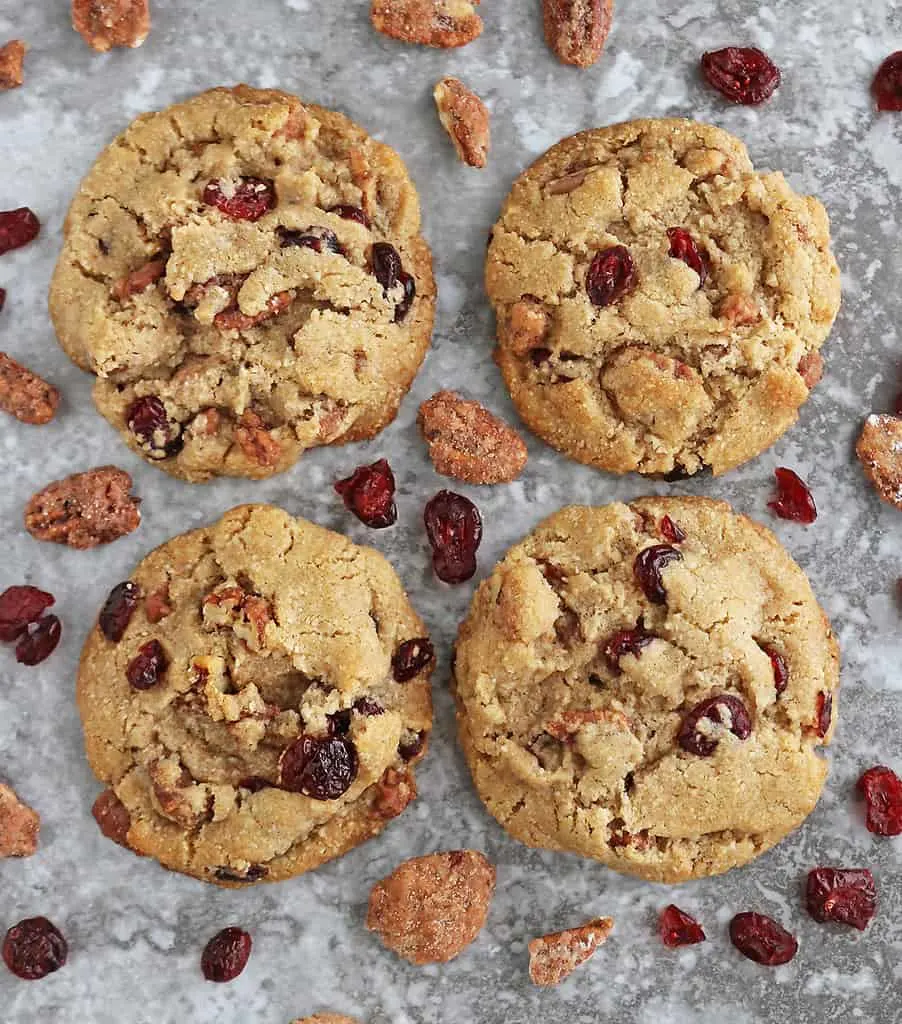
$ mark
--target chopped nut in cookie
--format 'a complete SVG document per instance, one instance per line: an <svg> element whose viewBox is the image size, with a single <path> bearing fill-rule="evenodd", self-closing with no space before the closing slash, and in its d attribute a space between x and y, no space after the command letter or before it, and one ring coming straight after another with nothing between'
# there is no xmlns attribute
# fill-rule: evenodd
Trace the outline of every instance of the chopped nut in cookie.
<svg viewBox="0 0 902 1024"><path fill-rule="evenodd" d="M169 587L168 583L157 588L148 595L145 601L145 613L149 622L155 625L172 613L169 594Z"/></svg>
<svg viewBox="0 0 902 1024"><path fill-rule="evenodd" d="M235 430L235 437L241 449L249 460L262 466L269 467L277 465L282 453L281 446L266 427L261 417L251 410L246 410L243 414L239 423Z"/></svg>
<svg viewBox="0 0 902 1024"><path fill-rule="evenodd" d="M86 549L109 543L134 531L140 523L139 500L130 493L132 480L129 474L113 466L107 466L70 476L49 485L30 499L25 511L25 524L28 531L36 539L66 544L77 549Z"/></svg>
<svg viewBox="0 0 902 1024"><path fill-rule="evenodd" d="M387 768L376 788L376 796L373 802L373 811L376 816L388 820L398 817L416 797L417 793L416 784L412 773L391 768Z"/></svg>
<svg viewBox="0 0 902 1024"><path fill-rule="evenodd" d="M385 945L403 958L416 965L448 961L459 955L476 937L484 924L495 886L496 871L483 854L472 850L437 853L407 861L375 886L371 893L366 924L369 929L377 932Z"/></svg>
<svg viewBox="0 0 902 1024"><path fill-rule="evenodd" d="M521 300L514 304L511 310L506 332L506 343L514 354L523 356L540 348L545 339L549 325L549 318L540 300L531 296L524 296Z"/></svg>
<svg viewBox="0 0 902 1024"><path fill-rule="evenodd" d="M138 47L144 42L150 30L149 0L72 0L72 19L73 27L93 49L104 53L113 47Z"/></svg>
<svg viewBox="0 0 902 1024"><path fill-rule="evenodd" d="M490 141L490 130L489 113L483 101L457 78L446 77L435 85L434 96L441 123L452 142L460 160L470 166L480 168L485 167Z"/></svg>
<svg viewBox="0 0 902 1024"><path fill-rule="evenodd" d="M34 425L43 425L50 421L54 416L60 401L60 394L57 389L4 353L0 351L0 410L13 416L23 423Z"/></svg>
<svg viewBox="0 0 902 1024"><path fill-rule="evenodd" d="M21 86L24 80L23 73L23 62L27 47L25 43L20 40L11 40L0 48L0 91L12 89Z"/></svg>
<svg viewBox="0 0 902 1024"><path fill-rule="evenodd" d="M265 598L251 593L235 582L227 582L203 598L203 620L206 625L214 627L230 626L238 637L246 642L252 650L262 650L264 643L266 626L272 619L272 609L269 602Z"/></svg>
<svg viewBox="0 0 902 1024"><path fill-rule="evenodd" d="M157 258L148 262L136 270L114 283L111 291L114 298L121 301L144 291L152 284L164 276L166 269L165 259Z"/></svg>
<svg viewBox="0 0 902 1024"><path fill-rule="evenodd" d="M466 400L453 392L441 391L419 406L419 426L429 446L429 455L438 473L475 484L491 484L512 481L520 475L527 460L527 448L520 436L509 426L477 402Z"/></svg>
<svg viewBox="0 0 902 1024"><path fill-rule="evenodd" d="M40 817L35 811L22 802L11 787L0 783L0 859L8 857L25 857L33 855L37 849L40 826Z"/></svg>
<svg viewBox="0 0 902 1024"><path fill-rule="evenodd" d="M902 509L902 417L873 414L867 418L856 446L856 452L865 472L882 500Z"/></svg>
<svg viewBox="0 0 902 1024"><path fill-rule="evenodd" d="M591 957L607 939L614 925L613 918L597 918L581 926L546 935L532 940L529 944L529 974L533 983L539 986L552 986L561 982L579 966Z"/></svg>
<svg viewBox="0 0 902 1024"><path fill-rule="evenodd" d="M819 352L811 352L802 357L798 365L798 371L809 390L813 388L819 383L823 376L824 368L824 361Z"/></svg>
<svg viewBox="0 0 902 1024"><path fill-rule="evenodd" d="M483 22L474 9L481 0L372 0L371 13L372 24L377 31L400 41L442 48L450 48L462 46L474 40L483 32Z"/></svg>
<svg viewBox="0 0 902 1024"><path fill-rule="evenodd" d="M544 29L547 43L562 62L579 67L589 67L599 59L611 26L613 11L613 0L543 0Z"/></svg>

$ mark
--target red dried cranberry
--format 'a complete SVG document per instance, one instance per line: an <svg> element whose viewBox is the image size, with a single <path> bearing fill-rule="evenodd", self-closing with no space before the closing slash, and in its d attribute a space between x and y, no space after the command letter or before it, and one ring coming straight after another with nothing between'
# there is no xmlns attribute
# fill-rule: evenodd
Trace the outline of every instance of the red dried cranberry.
<svg viewBox="0 0 902 1024"><path fill-rule="evenodd" d="M876 100L877 109L883 111L902 111L902 51L896 51L884 60L877 71L872 84L872 92Z"/></svg>
<svg viewBox="0 0 902 1024"><path fill-rule="evenodd" d="M127 668L126 673L129 684L136 690L147 690L157 685L168 667L169 661L162 644L154 638L140 647L136 656L132 659Z"/></svg>
<svg viewBox="0 0 902 1024"><path fill-rule="evenodd" d="M891 769L885 766L875 766L864 772L857 782L857 789L866 800L866 827L871 833L882 836L896 836L902 834L902 779Z"/></svg>
<svg viewBox="0 0 902 1024"><path fill-rule="evenodd" d="M782 965L792 960L798 949L798 941L777 922L768 916L752 912L739 913L731 920L729 928L730 938L734 945L743 955L760 964L770 966Z"/></svg>
<svg viewBox="0 0 902 1024"><path fill-rule="evenodd" d="M659 933L662 940L665 945L672 948L700 943L706 939L705 933L698 921L671 903L661 913L659 920Z"/></svg>
<svg viewBox="0 0 902 1024"><path fill-rule="evenodd" d="M250 956L252 947L252 937L245 931L236 927L230 927L222 930L208 942L202 954L201 963L202 972L206 980L220 983L232 981L240 975L246 966Z"/></svg>
<svg viewBox="0 0 902 1024"><path fill-rule="evenodd" d="M784 692L788 684L789 676L789 670L785 658L774 648L768 645L760 644L761 648L768 656L771 661L774 679L775 690L778 697Z"/></svg>
<svg viewBox="0 0 902 1024"><path fill-rule="evenodd" d="M687 535L683 529L668 516L666 514L662 519L660 525L661 535L671 544L676 544L684 542Z"/></svg>
<svg viewBox="0 0 902 1024"><path fill-rule="evenodd" d="M350 730L352 715L351 709L343 709L327 716L329 731L329 735L346 735Z"/></svg>
<svg viewBox="0 0 902 1024"><path fill-rule="evenodd" d="M732 102L740 104L757 105L769 99L781 82L781 73L767 55L757 48L727 47L721 50L705 52L701 60L702 73L708 82Z"/></svg>
<svg viewBox="0 0 902 1024"><path fill-rule="evenodd" d="M833 698L831 693L822 691L818 693L816 701L816 709L815 734L821 738L825 738L830 727L832 719L832 710Z"/></svg>
<svg viewBox="0 0 902 1024"><path fill-rule="evenodd" d="M203 194L203 200L205 204L214 206L230 219L237 220L257 221L276 205L273 182L254 177L242 177L237 184L229 182L224 185L223 179L214 180L208 183Z"/></svg>
<svg viewBox="0 0 902 1024"><path fill-rule="evenodd" d="M409 761L418 756L423 750L427 736L427 732L420 732L403 739L398 748L398 753L404 761Z"/></svg>
<svg viewBox="0 0 902 1024"><path fill-rule="evenodd" d="M39 619L47 608L53 605L55 601L53 595L31 586L24 585L8 587L0 596L0 640L11 643L24 633L29 625Z"/></svg>
<svg viewBox="0 0 902 1024"><path fill-rule="evenodd" d="M700 730L699 725L705 720L724 726L740 740L746 740L751 732L751 719L743 702L737 697L727 694L719 694L702 701L685 715L677 737L678 742L683 749L699 756L711 756L720 742L717 738Z"/></svg>
<svg viewBox="0 0 902 1024"><path fill-rule="evenodd" d="M876 887L872 873L866 869L842 869L820 867L810 870L807 878L806 895L806 906L809 914L817 921L845 924L863 931L876 913L877 905Z"/></svg>
<svg viewBox="0 0 902 1024"><path fill-rule="evenodd" d="M387 459L382 459L370 465L358 467L351 476L335 483L334 488L342 498L346 507L364 524L375 529L387 528L395 523L397 518L397 507L394 499L395 489L395 480Z"/></svg>
<svg viewBox="0 0 902 1024"><path fill-rule="evenodd" d="M22 247L33 240L40 232L40 223L34 213L28 208L19 208L11 211L0 211L0 254Z"/></svg>
<svg viewBox="0 0 902 1024"><path fill-rule="evenodd" d="M170 457L178 453L184 445L181 437L173 437L173 428L170 422L163 403L157 396L149 395L138 398L131 404L126 412L126 421L131 432L148 446L152 454L158 457Z"/></svg>
<svg viewBox="0 0 902 1024"><path fill-rule="evenodd" d="M325 249L337 254L343 254L344 251L335 233L328 228L316 226L310 226L302 231L279 228L278 232L281 248L294 247L309 247L319 254Z"/></svg>
<svg viewBox="0 0 902 1024"><path fill-rule="evenodd" d="M61 624L59 618L53 614L49 614L29 625L26 632L20 637L16 645L15 652L17 662L29 666L34 666L42 662L53 653L59 642L61 635Z"/></svg>
<svg viewBox="0 0 902 1024"><path fill-rule="evenodd" d="M698 276L700 285L704 284L707 276L707 263L691 234L687 230L677 227L673 227L666 230L670 243L669 255L686 263Z"/></svg>
<svg viewBox="0 0 902 1024"><path fill-rule="evenodd" d="M467 498L454 492L442 489L427 504L424 511L424 518L427 535L433 551L433 568L439 579L450 584L458 584L469 580L475 573L477 565L476 554L482 538L482 520L478 508Z"/></svg>
<svg viewBox="0 0 902 1024"><path fill-rule="evenodd" d="M6 290L0 287L0 311L2 311L5 305L6 298L7 294Z"/></svg>
<svg viewBox="0 0 902 1024"><path fill-rule="evenodd" d="M124 581L112 589L100 613L98 623L101 631L108 641L115 643L119 643L141 599L142 594L139 586L131 581Z"/></svg>
<svg viewBox="0 0 902 1024"><path fill-rule="evenodd" d="M603 653L611 668L616 672L620 672L620 661L623 656L630 654L639 658L643 649L655 638L646 632L641 622L633 629L627 629L616 632L605 642L602 648Z"/></svg>
<svg viewBox="0 0 902 1024"><path fill-rule="evenodd" d="M350 205L338 205L330 208L327 212L333 213L344 219L354 221L369 229L371 225L369 218L363 209Z"/></svg>
<svg viewBox="0 0 902 1024"><path fill-rule="evenodd" d="M415 638L404 642L399 645L392 658L392 668L394 679L398 682L408 682L434 661L434 648L429 638Z"/></svg>
<svg viewBox="0 0 902 1024"><path fill-rule="evenodd" d="M11 973L24 980L38 980L58 970L66 963L68 951L67 943L60 931L46 917L36 917L23 920L9 929L4 940L2 950L3 959Z"/></svg>
<svg viewBox="0 0 902 1024"><path fill-rule="evenodd" d="M353 708L357 713L364 717L372 717L379 716L385 713L383 706L371 698L363 697L354 702Z"/></svg>
<svg viewBox="0 0 902 1024"><path fill-rule="evenodd" d="M768 503L769 507L781 518L805 524L813 523L817 517L816 507L810 491L805 483L791 470L782 467L775 470L777 489L777 497Z"/></svg>
<svg viewBox="0 0 902 1024"><path fill-rule="evenodd" d="M405 271L401 271L398 280L402 284L404 292L402 300L396 304L394 316L394 323L400 323L405 319L409 312L416 295L416 283L414 277Z"/></svg>
<svg viewBox="0 0 902 1024"><path fill-rule="evenodd" d="M336 736L320 738L304 735L285 749L280 760L280 778L282 788L292 792L297 792L318 800L332 800L340 798L350 787L357 775L358 761L356 750L352 742L344 737Z"/></svg>
<svg viewBox="0 0 902 1024"><path fill-rule="evenodd" d="M675 548L669 545L654 545L642 550L637 556L634 563L634 573L639 584L648 599L654 604L665 604L667 597L661 574L663 569L672 562L682 560L682 554Z"/></svg>
<svg viewBox="0 0 902 1024"><path fill-rule="evenodd" d="M634 262L627 248L621 244L597 252L593 258L586 276L586 291L591 302L598 307L607 307L635 289L637 282L637 274Z"/></svg>
<svg viewBox="0 0 902 1024"><path fill-rule="evenodd" d="M397 284L403 269L401 259L397 251L390 243L378 242L373 244L371 251L371 262L373 275L382 286L386 294Z"/></svg>

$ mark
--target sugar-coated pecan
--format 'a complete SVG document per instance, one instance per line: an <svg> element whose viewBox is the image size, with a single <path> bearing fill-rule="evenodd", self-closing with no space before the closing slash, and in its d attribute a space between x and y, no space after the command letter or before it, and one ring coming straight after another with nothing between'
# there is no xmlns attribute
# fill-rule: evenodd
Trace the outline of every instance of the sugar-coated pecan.
<svg viewBox="0 0 902 1024"><path fill-rule="evenodd" d="M485 166L490 142L490 114L480 98L457 78L447 77L437 83L434 89L434 97L440 121L453 144L460 160L470 166L481 168Z"/></svg>
<svg viewBox="0 0 902 1024"><path fill-rule="evenodd" d="M377 31L401 41L443 48L459 47L470 42L479 36L483 29L483 22L474 9L480 0L372 0L371 11L371 20Z"/></svg>
<svg viewBox="0 0 902 1024"><path fill-rule="evenodd" d="M140 523L139 500L131 495L132 478L127 473L113 466L107 466L70 476L51 484L33 496L26 507L25 524L28 532L37 539L66 544L77 549L86 549L113 541L134 531Z"/></svg>
<svg viewBox="0 0 902 1024"><path fill-rule="evenodd" d="M533 983L539 986L552 986L561 982L579 966L591 957L607 939L614 925L613 918L597 918L581 926L542 936L529 942L529 974Z"/></svg>
<svg viewBox="0 0 902 1024"><path fill-rule="evenodd" d="M33 425L44 425L54 417L61 395L57 389L4 353L0 351L0 410L12 415L22 422Z"/></svg>
<svg viewBox="0 0 902 1024"><path fill-rule="evenodd" d="M0 48L0 90L8 90L21 86L24 80L23 75L23 60L28 47L22 40L11 40Z"/></svg>
<svg viewBox="0 0 902 1024"><path fill-rule="evenodd" d="M21 801L12 788L0 783L0 859L8 857L24 857L33 855L37 848L40 825L40 817L36 812Z"/></svg>
<svg viewBox="0 0 902 1024"><path fill-rule="evenodd" d="M611 26L613 11L613 0L543 0L544 29L547 43L562 62L579 67L589 67L599 59Z"/></svg>
<svg viewBox="0 0 902 1024"><path fill-rule="evenodd" d="M93 49L104 53L113 47L138 47L143 43L150 31L149 0L72 0L72 19L73 27Z"/></svg>

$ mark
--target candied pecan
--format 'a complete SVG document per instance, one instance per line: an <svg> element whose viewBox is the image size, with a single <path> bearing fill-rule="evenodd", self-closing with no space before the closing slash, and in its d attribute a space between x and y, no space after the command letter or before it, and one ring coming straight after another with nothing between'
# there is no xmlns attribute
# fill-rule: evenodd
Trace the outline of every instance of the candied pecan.
<svg viewBox="0 0 902 1024"><path fill-rule="evenodd" d="M107 789L98 796L92 807L92 814L103 835L119 845L129 849L127 837L131 824L130 814L113 790Z"/></svg>
<svg viewBox="0 0 902 1024"><path fill-rule="evenodd" d="M510 314L507 336L508 345L514 354L522 356L540 347L548 331L548 317L541 302L536 298L527 295L513 305Z"/></svg>
<svg viewBox="0 0 902 1024"><path fill-rule="evenodd" d="M610 918L596 918L581 926L542 936L529 942L529 975L534 984L540 986L553 986L565 979L572 971L594 955L599 946L606 942L615 922Z"/></svg>
<svg viewBox="0 0 902 1024"><path fill-rule="evenodd" d="M371 21L377 31L400 41L442 48L458 47L473 41L483 32L483 22L474 9L481 0L372 0L371 11Z"/></svg>
<svg viewBox="0 0 902 1024"><path fill-rule="evenodd" d="M160 258L156 258L146 263L141 267L115 282L112 288L111 293L115 299L122 301L131 296L142 292L164 275L166 270L166 261Z"/></svg>
<svg viewBox="0 0 902 1024"><path fill-rule="evenodd" d="M276 316L292 302L295 296L293 291L283 291L273 295L267 300L266 308L259 313L252 316L242 313L237 306L229 308L217 313L213 321L216 327L223 331L230 330L244 331L258 325Z"/></svg>
<svg viewBox="0 0 902 1024"><path fill-rule="evenodd" d="M403 958L416 965L449 961L461 953L476 937L484 924L495 886L496 870L483 854L470 850L437 853L406 861L372 889L366 924L369 929L377 932L385 945Z"/></svg>
<svg viewBox="0 0 902 1024"><path fill-rule="evenodd" d="M413 775L409 772L388 767L376 787L376 796L372 805L373 812L377 817L387 820L392 819L400 815L411 802L416 798L417 790Z"/></svg>
<svg viewBox="0 0 902 1024"><path fill-rule="evenodd" d="M489 112L480 98L457 78L445 77L434 86L434 97L440 121L452 142L460 160L470 166L480 168L485 167L490 141L490 131Z"/></svg>
<svg viewBox="0 0 902 1024"><path fill-rule="evenodd" d="M264 422L260 416L251 410L245 410L238 425L235 429L235 438L242 451L249 460L265 467L272 467L278 463L282 453L281 445L266 428Z"/></svg>
<svg viewBox="0 0 902 1024"><path fill-rule="evenodd" d="M4 353L0 351L0 410L10 414L22 422L33 425L44 425L54 417L61 395L57 389Z"/></svg>
<svg viewBox="0 0 902 1024"><path fill-rule="evenodd" d="M438 473L476 484L489 484L513 481L520 475L527 460L527 448L520 436L509 426L477 402L465 400L454 392L442 390L420 405L418 423L429 446L429 455Z"/></svg>
<svg viewBox="0 0 902 1024"><path fill-rule="evenodd" d="M902 418L890 415L871 414L866 420L856 446L856 452L865 472L882 500L902 509Z"/></svg>
<svg viewBox="0 0 902 1024"><path fill-rule="evenodd" d="M149 0L72 0L72 19L73 27L93 49L104 53L113 47L138 47L144 42L150 30Z"/></svg>
<svg viewBox="0 0 902 1024"><path fill-rule="evenodd" d="M11 788L0 782L0 859L8 857L25 857L33 855L37 849L40 826L40 817L35 811L22 802Z"/></svg>
<svg viewBox="0 0 902 1024"><path fill-rule="evenodd" d="M824 361L819 352L812 352L803 356L798 365L797 370L809 390L815 387L822 379L824 367Z"/></svg>
<svg viewBox="0 0 902 1024"><path fill-rule="evenodd" d="M153 624L158 623L171 614L173 609L170 603L168 584L164 584L149 594L145 602L145 613L149 622Z"/></svg>
<svg viewBox="0 0 902 1024"><path fill-rule="evenodd" d="M25 43L20 40L11 40L0 48L0 90L8 90L21 86L23 82L23 62L27 47Z"/></svg>
<svg viewBox="0 0 902 1024"><path fill-rule="evenodd" d="M31 498L25 510L25 525L29 533L37 539L66 544L77 549L85 549L111 542L134 531L140 523L139 500L130 494L132 480L129 474L113 466L107 466L70 476L50 484Z"/></svg>
<svg viewBox="0 0 902 1024"><path fill-rule="evenodd" d="M611 26L613 11L613 0L543 0L544 31L548 45L563 63L581 67L589 67L599 59Z"/></svg>

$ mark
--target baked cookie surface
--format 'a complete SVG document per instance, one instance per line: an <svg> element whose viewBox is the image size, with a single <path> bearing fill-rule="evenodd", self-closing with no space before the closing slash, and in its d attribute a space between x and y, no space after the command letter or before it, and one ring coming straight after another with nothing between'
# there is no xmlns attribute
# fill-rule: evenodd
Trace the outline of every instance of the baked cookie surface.
<svg viewBox="0 0 902 1024"><path fill-rule="evenodd" d="M105 833L140 854L153 856L168 868L226 886L280 880L313 868L377 834L417 794L412 769L424 754L431 725L431 645L390 564L376 552L268 505L233 508L217 524L174 538L143 559L128 582L115 587L84 647L76 691L91 768L114 793L95 814Z"/></svg>
<svg viewBox="0 0 902 1024"><path fill-rule="evenodd" d="M574 459L614 472L691 475L708 466L716 475L740 464L772 444L793 422L819 372L819 351L838 312L840 297L839 271L830 250L828 217L818 200L794 194L781 174L755 173L743 143L719 128L686 120L639 120L579 134L556 144L517 179L494 229L487 257L486 286L497 315L498 346L495 355L521 417L541 438Z"/></svg>
<svg viewBox="0 0 902 1024"><path fill-rule="evenodd" d="M261 478L286 469L309 447L371 438L392 420L428 349L436 301L429 248L421 236L418 196L398 155L341 114L307 104L285 93L239 86L211 90L161 112L142 115L104 151L81 185L67 216L63 250L51 285L50 310L62 347L79 366L97 375L95 403L132 449L174 475L196 482L220 475Z"/></svg>
<svg viewBox="0 0 902 1024"><path fill-rule="evenodd" d="M552 516L513 549L479 587L458 638L454 681L461 741L478 791L490 812L516 838L532 846L574 852L649 880L673 882L720 873L755 858L799 825L815 806L828 770L817 749L831 739L835 721L834 697L839 681L838 647L805 576L770 532L722 503L702 498L651 498L599 508L569 507Z"/></svg>

